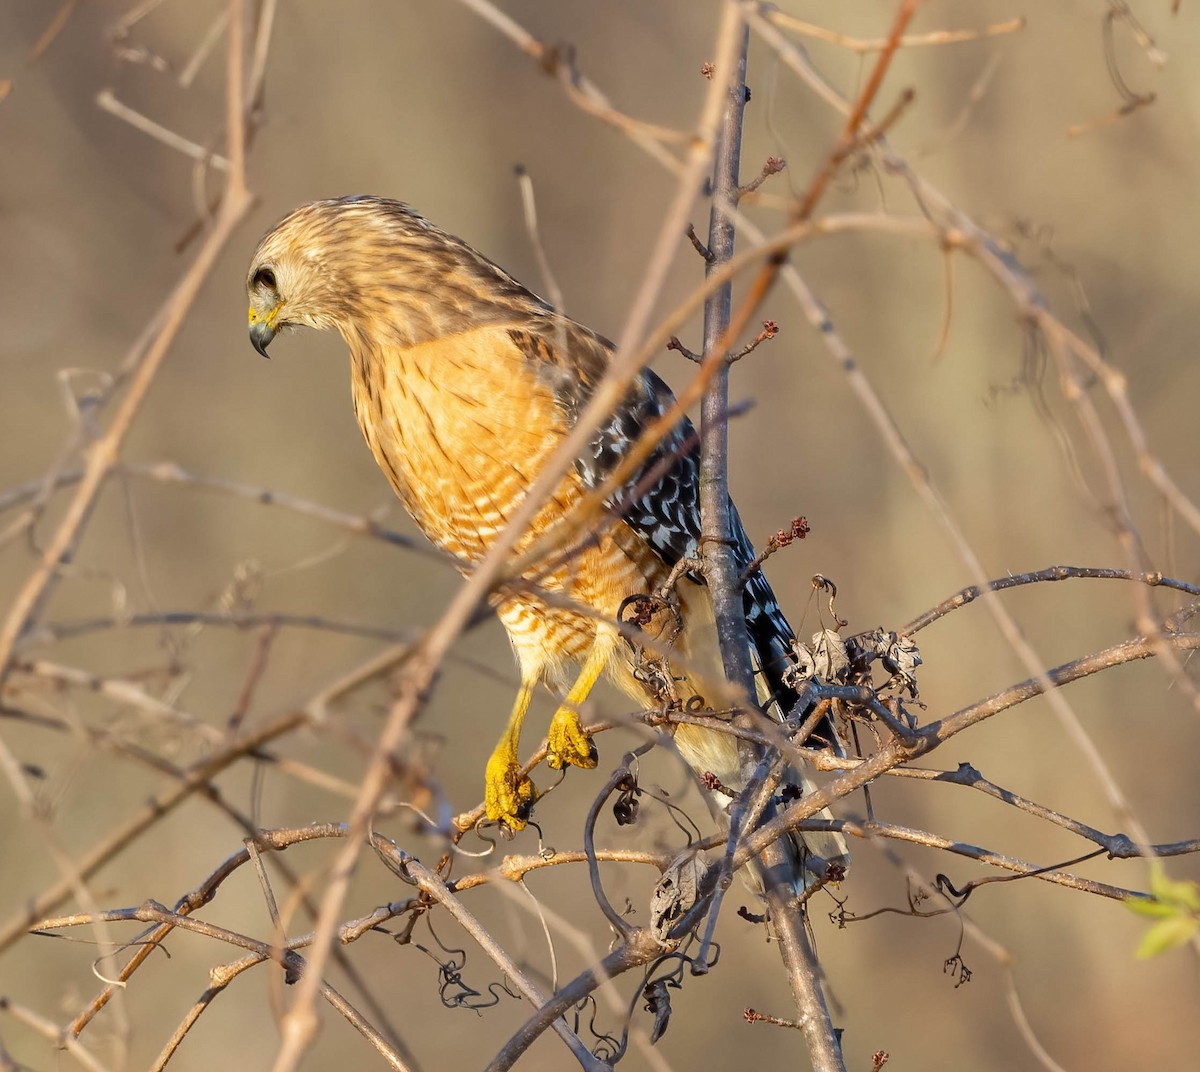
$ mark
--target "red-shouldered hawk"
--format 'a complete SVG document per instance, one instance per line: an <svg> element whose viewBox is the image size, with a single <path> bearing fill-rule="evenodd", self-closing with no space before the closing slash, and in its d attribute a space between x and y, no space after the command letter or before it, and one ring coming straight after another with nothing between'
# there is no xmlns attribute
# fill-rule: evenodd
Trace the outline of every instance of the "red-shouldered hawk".
<svg viewBox="0 0 1200 1072"><path fill-rule="evenodd" d="M247 277L251 341L260 354L284 327L336 328L350 349L354 411L370 449L411 515L430 540L461 562L464 570L482 558L574 422L607 368L613 347L606 339L563 316L463 241L442 231L398 201L362 196L314 202L293 212L262 238ZM684 418L622 489L608 497L610 515L568 560L530 571L526 589L500 596L496 608L520 664L521 688L502 737L486 767L485 800L488 817L519 831L538 795L531 780L520 775L519 736L533 690L542 681L563 697L549 728L549 765L595 767L596 751L581 725L578 710L603 671L642 705L663 699L615 624L626 600L656 592L680 560L696 556L699 537L698 450L691 424ZM645 370L539 513L517 550L527 547L604 481L645 426L668 409L674 398L659 376ZM761 569L753 571L744 588L744 604L761 694L778 710L789 711L798 697L784 682L794 636ZM697 677L679 667L701 667L719 678L721 665L709 596L699 575L685 571L676 585L682 629L669 639L680 656L667 689L684 701L703 692ZM745 784L734 736L680 724L674 742L696 772L736 792ZM828 863L845 863L846 847L839 835L805 834L810 870L823 874ZM750 565L753 549L734 510L731 535L740 565ZM676 633L663 613L653 626L642 613L641 624L655 634Z"/></svg>

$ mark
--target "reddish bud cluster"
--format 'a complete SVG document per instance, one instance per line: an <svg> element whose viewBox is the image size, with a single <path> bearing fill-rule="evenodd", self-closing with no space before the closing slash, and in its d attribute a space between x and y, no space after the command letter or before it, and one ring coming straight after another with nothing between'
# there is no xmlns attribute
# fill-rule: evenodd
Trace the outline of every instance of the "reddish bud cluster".
<svg viewBox="0 0 1200 1072"><path fill-rule="evenodd" d="M711 80L715 72L715 66L711 61L706 61L701 65L700 72L705 78Z"/></svg>
<svg viewBox="0 0 1200 1072"><path fill-rule="evenodd" d="M705 788L711 791L718 792L730 797L736 797L737 794L723 784L716 774L711 771L705 771L700 778Z"/></svg>
<svg viewBox="0 0 1200 1072"><path fill-rule="evenodd" d="M785 530L781 529L770 538L769 543L773 549L779 549L788 546L797 539L803 539L812 531L805 516L799 516L792 521L789 529Z"/></svg>

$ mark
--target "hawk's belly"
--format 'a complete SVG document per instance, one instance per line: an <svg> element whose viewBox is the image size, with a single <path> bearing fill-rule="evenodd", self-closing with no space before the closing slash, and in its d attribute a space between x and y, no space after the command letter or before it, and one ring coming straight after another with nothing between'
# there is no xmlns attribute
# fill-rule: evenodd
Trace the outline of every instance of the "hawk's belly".
<svg viewBox="0 0 1200 1072"><path fill-rule="evenodd" d="M458 558L471 563L480 560L519 507L534 479L568 431L564 417L503 329L482 329L412 347L375 355L372 360L354 363L353 390L356 414L369 447L413 518L432 542ZM572 473L540 511L521 546L525 546L571 508L579 494Z"/></svg>
<svg viewBox="0 0 1200 1072"><path fill-rule="evenodd" d="M481 559L517 510L536 477L569 431L566 417L504 329L483 329L390 353L371 361L354 363L353 388L356 416L373 454L417 524L431 541L467 566ZM517 554L565 521L573 535L497 600L497 610L523 668L561 682L592 647L601 621L613 619L626 596L650 591L665 580L666 570L660 559L624 523L606 524L605 514L583 519L578 510L583 492L573 467L517 543ZM563 546L576 548L564 556Z"/></svg>

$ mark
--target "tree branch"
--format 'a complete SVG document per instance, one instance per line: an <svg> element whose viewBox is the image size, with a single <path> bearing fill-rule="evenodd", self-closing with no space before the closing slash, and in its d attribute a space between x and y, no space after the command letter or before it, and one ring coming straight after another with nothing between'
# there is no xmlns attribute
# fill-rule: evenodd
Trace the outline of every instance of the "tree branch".
<svg viewBox="0 0 1200 1072"><path fill-rule="evenodd" d="M747 704L754 695L748 636L737 564L731 542L730 504L727 475L729 367L723 362L708 384L701 404L700 453L701 560L714 607L722 660L727 681L745 694ZM727 79L727 95L717 145L705 277L720 269L733 255L735 227L730 210L738 197L742 125L746 91L745 78L749 31L743 23L739 29L741 39L736 71L719 73ZM715 350L724 350L732 305L732 284L728 280L708 295L704 308L704 344L706 360L713 360Z"/></svg>
<svg viewBox="0 0 1200 1072"><path fill-rule="evenodd" d="M724 354L778 270L771 258L739 312L738 325L731 324L732 290L730 281L711 292L705 302L704 328L705 362L721 361L706 388L701 408L700 479L701 539L699 551L715 614L718 638L726 679L747 706L753 705L755 693L740 571L734 554L728 481L728 365ZM803 911L787 903L793 890L788 853L780 840L768 845L762 857L765 892L780 941L781 955L798 1008L814 1070L825 1072L844 1070L840 1047L822 994L815 957L804 931ZM742 126L747 93L745 80L749 30L743 21L739 26L740 44L736 70L718 73L727 80L727 91L716 155L705 276L720 270L733 256L735 229L733 214L738 196ZM748 772L760 763L760 749L744 738L738 738L739 767Z"/></svg>

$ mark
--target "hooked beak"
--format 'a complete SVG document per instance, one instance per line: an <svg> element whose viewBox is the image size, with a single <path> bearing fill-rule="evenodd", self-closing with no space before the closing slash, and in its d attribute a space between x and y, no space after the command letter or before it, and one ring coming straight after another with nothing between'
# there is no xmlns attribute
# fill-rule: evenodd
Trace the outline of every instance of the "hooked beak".
<svg viewBox="0 0 1200 1072"><path fill-rule="evenodd" d="M283 303L280 299L270 311L264 314L260 313L252 302L249 308L248 317L250 339L256 351L264 358L268 357L267 348L278 332L278 323Z"/></svg>
<svg viewBox="0 0 1200 1072"><path fill-rule="evenodd" d="M271 326L265 318L250 324L249 331L250 340L255 350L265 358L269 357L266 349L277 333Z"/></svg>

